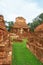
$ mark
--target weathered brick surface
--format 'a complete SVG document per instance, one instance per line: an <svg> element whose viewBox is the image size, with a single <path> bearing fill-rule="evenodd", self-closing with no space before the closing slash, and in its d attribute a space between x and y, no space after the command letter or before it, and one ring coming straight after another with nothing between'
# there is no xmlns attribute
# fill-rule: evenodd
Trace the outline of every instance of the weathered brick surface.
<svg viewBox="0 0 43 65"><path fill-rule="evenodd" d="M32 33L30 37L28 39L27 47L31 50L34 55L43 63L43 32L38 32L36 33Z"/></svg>
<svg viewBox="0 0 43 65"><path fill-rule="evenodd" d="M4 18L1 14L0 17L0 65L10 65L11 63L11 54L13 53L9 54L10 50L11 52L11 48L10 45L11 47L9 37L9 33L6 28L5 25Z"/></svg>

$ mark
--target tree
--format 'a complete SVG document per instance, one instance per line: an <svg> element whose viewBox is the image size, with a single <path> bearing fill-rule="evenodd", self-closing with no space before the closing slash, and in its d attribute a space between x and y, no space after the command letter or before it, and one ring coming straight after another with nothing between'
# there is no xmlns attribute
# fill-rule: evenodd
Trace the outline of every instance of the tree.
<svg viewBox="0 0 43 65"><path fill-rule="evenodd" d="M30 31L32 31L33 32L36 27L42 23L43 23L43 13L42 13L35 18L34 19L32 23L28 23L29 27L30 27Z"/></svg>
<svg viewBox="0 0 43 65"><path fill-rule="evenodd" d="M9 32L13 24L13 21L8 21L10 22L5 21L6 28L7 28Z"/></svg>
<svg viewBox="0 0 43 65"><path fill-rule="evenodd" d="M8 30L9 32L13 24L13 21L9 21L8 24Z"/></svg>

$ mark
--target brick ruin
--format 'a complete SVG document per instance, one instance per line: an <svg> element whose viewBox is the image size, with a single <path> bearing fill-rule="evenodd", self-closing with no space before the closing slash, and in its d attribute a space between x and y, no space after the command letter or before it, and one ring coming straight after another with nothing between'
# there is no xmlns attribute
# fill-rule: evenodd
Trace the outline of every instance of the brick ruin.
<svg viewBox="0 0 43 65"><path fill-rule="evenodd" d="M34 31L37 32L43 32L43 23L42 23L36 27Z"/></svg>
<svg viewBox="0 0 43 65"><path fill-rule="evenodd" d="M11 29L11 33L8 32L5 26L5 24L4 19L2 15L0 15L0 65L10 65L11 63L12 49L11 42L13 41L10 41L10 37L13 36L15 38L19 39L20 43L22 40L20 39L22 35L22 39L24 35L25 38L26 36L28 40L27 44L27 48L29 48L34 55L43 63L43 23L37 27L36 28L34 31L35 32L30 32L29 29L28 25L26 24L26 20L22 17L18 17L16 18L16 22L14 24ZM16 41L18 40L13 40ZM19 38L19 36L20 36L20 37Z"/></svg>
<svg viewBox="0 0 43 65"><path fill-rule="evenodd" d="M10 46L9 37L9 33L6 28L5 25L4 18L1 14L0 16L0 65L10 65L11 61L11 58L9 54L11 53L11 49L8 47L10 47L9 44Z"/></svg>
<svg viewBox="0 0 43 65"><path fill-rule="evenodd" d="M15 33L21 36L23 34L27 34L25 33L29 32L29 28L27 24L26 23L26 19L25 19L22 17L17 17L15 22L11 29L11 32Z"/></svg>
<svg viewBox="0 0 43 65"><path fill-rule="evenodd" d="M34 32L31 32L31 33L28 38L27 47L28 48L29 48L36 57L43 63L43 22L42 24L35 28Z"/></svg>
<svg viewBox="0 0 43 65"><path fill-rule="evenodd" d="M21 34L23 39L23 35L25 38L26 36L28 40L27 45L27 46L38 59L43 63L43 23L39 25L39 26L35 28L34 32L30 32L29 29L29 28L26 23L25 21L27 21L25 19L21 17L17 17L16 20L16 21L12 27L11 32L18 34L19 34L19 35L21 39Z"/></svg>

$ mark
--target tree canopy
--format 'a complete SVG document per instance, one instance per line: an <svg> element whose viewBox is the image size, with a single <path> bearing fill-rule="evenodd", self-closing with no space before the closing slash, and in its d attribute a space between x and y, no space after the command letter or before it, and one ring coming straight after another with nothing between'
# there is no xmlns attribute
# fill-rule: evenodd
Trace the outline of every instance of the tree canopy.
<svg viewBox="0 0 43 65"><path fill-rule="evenodd" d="M29 27L30 27L30 31L32 31L33 32L36 27L42 23L43 23L43 13L42 13L35 18L34 19L32 23L28 23Z"/></svg>

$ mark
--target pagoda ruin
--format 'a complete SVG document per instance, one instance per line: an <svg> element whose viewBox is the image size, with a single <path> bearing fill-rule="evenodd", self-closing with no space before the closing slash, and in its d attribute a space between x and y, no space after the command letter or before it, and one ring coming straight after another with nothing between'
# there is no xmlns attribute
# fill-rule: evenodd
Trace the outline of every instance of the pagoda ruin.
<svg viewBox="0 0 43 65"><path fill-rule="evenodd" d="M21 34L25 32L28 32L29 30L29 28L27 24L26 23L26 19L25 19L22 17L17 17L15 22L11 29L11 32L16 33L20 33Z"/></svg>

